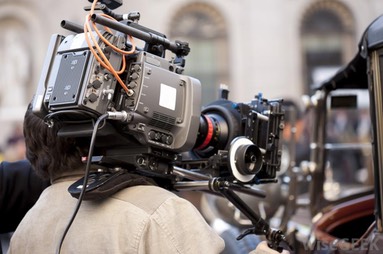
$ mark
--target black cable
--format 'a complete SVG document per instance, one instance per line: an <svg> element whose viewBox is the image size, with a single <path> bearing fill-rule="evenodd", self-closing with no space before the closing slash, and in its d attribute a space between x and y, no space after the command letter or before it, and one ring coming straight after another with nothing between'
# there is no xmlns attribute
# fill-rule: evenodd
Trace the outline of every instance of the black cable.
<svg viewBox="0 0 383 254"><path fill-rule="evenodd" d="M48 122L53 119L70 124L71 123L81 123L90 122L94 120L92 119L97 119L97 115L94 113L89 111L77 109L75 110L63 110L52 112L48 114L43 118L44 122ZM72 115L77 115L80 119L76 119L72 118L71 120L65 119L60 119L60 116L68 116L66 115L74 116Z"/></svg>
<svg viewBox="0 0 383 254"><path fill-rule="evenodd" d="M99 117L96 122L94 126L90 143L88 155L85 172L84 174L83 187L80 194L74 211L71 218L68 223L68 224L65 229L61 239L56 254L60 254L62 245L67 234L78 212L85 194L90 170L91 160L93 153L96 138L99 127L100 122L105 120L108 116L108 114L104 114Z"/></svg>

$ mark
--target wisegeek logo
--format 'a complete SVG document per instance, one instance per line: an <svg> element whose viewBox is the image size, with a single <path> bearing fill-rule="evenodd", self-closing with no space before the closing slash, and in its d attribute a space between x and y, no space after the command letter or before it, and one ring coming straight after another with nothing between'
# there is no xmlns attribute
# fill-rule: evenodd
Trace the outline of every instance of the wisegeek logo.
<svg viewBox="0 0 383 254"><path fill-rule="evenodd" d="M310 244L304 245L304 250L308 252L322 251L326 251L326 253L331 253L331 251L344 251L344 253L349 253L351 254L355 252L362 251L365 253L383 253L383 236L378 234L373 240L369 239L362 239L358 238L348 239L336 239L330 244L319 241L318 240Z"/></svg>

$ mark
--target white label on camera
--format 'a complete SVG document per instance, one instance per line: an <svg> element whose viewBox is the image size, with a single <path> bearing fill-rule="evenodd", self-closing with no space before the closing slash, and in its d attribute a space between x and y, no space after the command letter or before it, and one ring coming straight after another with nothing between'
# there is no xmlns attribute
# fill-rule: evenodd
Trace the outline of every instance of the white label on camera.
<svg viewBox="0 0 383 254"><path fill-rule="evenodd" d="M160 89L160 94L159 105L163 107L167 108L171 110L175 110L176 102L176 89L170 86L163 84L161 84Z"/></svg>
<svg viewBox="0 0 383 254"><path fill-rule="evenodd" d="M82 33L80 34L76 34L73 38L70 47L70 49L77 49L79 48L88 47L85 37L86 36L89 38L91 45L95 45L94 44L91 38L91 36L88 31L86 34ZM96 33L94 32L92 32L93 37L97 40L98 40L98 37Z"/></svg>
<svg viewBox="0 0 383 254"><path fill-rule="evenodd" d="M83 34L79 34L75 35L70 46L70 49L75 49L83 47L83 46L85 39L85 35Z"/></svg>

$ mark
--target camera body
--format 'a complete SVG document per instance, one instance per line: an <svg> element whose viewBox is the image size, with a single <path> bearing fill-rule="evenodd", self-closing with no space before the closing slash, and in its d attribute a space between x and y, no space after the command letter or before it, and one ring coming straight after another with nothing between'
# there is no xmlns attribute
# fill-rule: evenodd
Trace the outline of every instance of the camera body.
<svg viewBox="0 0 383 254"><path fill-rule="evenodd" d="M60 120L62 127L57 135L78 138L91 138L94 124L99 117L106 114L107 119L97 133L97 141L95 145L95 162L113 167L125 167L143 169L158 176L171 175L173 165L181 165L189 169L196 166L200 173L247 183L260 183L275 182L280 165L281 152L279 148L279 138L282 127L282 100L269 101L259 94L249 103L235 103L225 99L218 100L204 107L201 104L201 83L196 79L182 74L184 69L185 61L184 57L189 53L188 43L179 41L171 42L162 34L140 25L134 20L111 21L93 13L92 20L117 31L114 35L108 29L82 33L80 27L75 27L76 34L65 36L56 34L51 37L38 87L33 102L33 112L51 125ZM123 55L112 49L110 44L122 50L133 49L132 43L126 37L131 34L146 42L144 49L136 48L132 54ZM118 77L102 64L98 58L101 54L92 52L91 48L99 48L114 70L121 70ZM165 59L165 50L171 50L175 55L171 60ZM95 37L91 44L86 40L87 35ZM127 89L123 88L118 82L119 77Z"/></svg>
<svg viewBox="0 0 383 254"><path fill-rule="evenodd" d="M201 106L200 97L201 90L199 80L174 72L180 70L178 67L161 57L142 51L129 57L124 75L124 81L132 93L126 94L118 85L112 74L98 63L86 44L83 34L65 36L54 35L49 46L52 50L46 56L45 66L48 70L42 76L39 85L38 92L33 103L34 112L42 117L52 113L60 113L60 119L75 121L82 117L72 111L85 112L97 116L110 112L126 112L126 118L124 122L124 131L135 137L143 145L148 145L178 152L184 151L192 148L197 137ZM109 51L109 60L115 69L119 69L121 65L121 57L113 51ZM123 43L122 37L115 39L116 43ZM84 119L90 117L85 113ZM62 38L61 43L56 42Z"/></svg>

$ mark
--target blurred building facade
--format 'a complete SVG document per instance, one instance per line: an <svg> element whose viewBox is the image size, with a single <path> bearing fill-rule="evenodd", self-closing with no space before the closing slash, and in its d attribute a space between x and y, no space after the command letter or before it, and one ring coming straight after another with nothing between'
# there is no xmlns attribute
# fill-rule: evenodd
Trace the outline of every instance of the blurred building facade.
<svg viewBox="0 0 383 254"><path fill-rule="evenodd" d="M191 52L186 58L186 73L201 80L203 91L203 105L217 99L219 84L226 84L230 89L229 99L239 102L247 102L260 92L267 98L289 98L298 99L304 94L312 94L312 86L335 71L353 57L357 50L357 45L363 32L372 21L383 13L383 0L235 0L143 0L129 1L125 0L123 6L115 11L123 13L137 11L141 12L140 24L163 33L171 40L179 39L190 42ZM86 13L82 8L90 3L85 0L0 0L0 59L2 70L0 77L0 122L1 126L0 139L0 147L4 147L7 139L15 128L21 124L26 107L36 88L50 36L55 33L66 35L70 33L60 27L61 20L65 19L82 25Z"/></svg>

